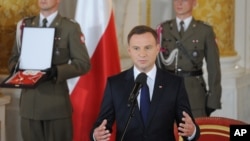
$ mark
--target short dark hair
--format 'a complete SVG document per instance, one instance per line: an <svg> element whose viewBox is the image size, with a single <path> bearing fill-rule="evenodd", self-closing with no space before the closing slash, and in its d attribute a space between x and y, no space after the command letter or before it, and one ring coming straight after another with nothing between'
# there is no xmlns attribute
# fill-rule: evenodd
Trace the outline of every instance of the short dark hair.
<svg viewBox="0 0 250 141"><path fill-rule="evenodd" d="M135 26L130 32L127 37L127 39L128 45L131 38L134 34L143 34L148 32L152 34L157 42L157 37L158 39L157 34L157 32L152 28L148 26L144 25L137 25L139 26Z"/></svg>

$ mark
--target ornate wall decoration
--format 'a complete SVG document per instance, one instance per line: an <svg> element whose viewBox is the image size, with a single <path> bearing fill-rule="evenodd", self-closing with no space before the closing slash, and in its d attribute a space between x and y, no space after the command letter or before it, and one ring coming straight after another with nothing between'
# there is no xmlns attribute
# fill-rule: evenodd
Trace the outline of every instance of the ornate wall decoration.
<svg viewBox="0 0 250 141"><path fill-rule="evenodd" d="M37 1L31 0L0 0L0 14L1 12L0 21L0 74L8 74L8 70L7 68L9 56L10 56L14 41L15 35L16 25L18 21L24 17L31 16L37 14L39 10L37 6Z"/></svg>
<svg viewBox="0 0 250 141"><path fill-rule="evenodd" d="M234 9L235 1L233 0L197 0L197 5L193 13L195 18L202 20L213 26L216 36L216 40L219 47L221 57L222 56L233 56L237 54L235 51L234 46Z"/></svg>

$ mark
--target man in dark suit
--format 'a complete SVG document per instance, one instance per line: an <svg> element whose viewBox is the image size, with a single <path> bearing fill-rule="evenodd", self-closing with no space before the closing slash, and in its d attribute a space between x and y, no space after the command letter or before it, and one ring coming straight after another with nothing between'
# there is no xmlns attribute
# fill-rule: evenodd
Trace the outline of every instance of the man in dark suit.
<svg viewBox="0 0 250 141"><path fill-rule="evenodd" d="M195 20L192 16L192 9L196 4L196 0L173 0L175 13L176 13L176 18L162 23L157 29L161 44L161 51L159 54L157 61L157 65L161 68L179 76L184 77L185 85L187 91L191 106L192 112L195 117L209 116L214 110L221 108L221 74L219 56L219 51L215 39L215 35L211 26L208 25L201 21ZM208 77L208 86L209 90L208 91L205 82L203 78L203 60L207 61L206 62L206 66Z"/></svg>
<svg viewBox="0 0 250 141"><path fill-rule="evenodd" d="M72 141L72 109L70 99L69 91L66 80L70 78L82 75L88 72L90 68L90 62L84 41L84 37L78 24L74 21L64 17L61 17L57 10L59 4L59 0L38 0L38 4L40 8L40 15L33 17L23 19L20 23L21 27L17 27L18 30L24 26L27 27L43 27L43 19L47 19L46 27L54 27L56 29L52 59L52 67L46 70L46 79L33 89L22 89L21 93L20 102L21 130L22 136L24 141ZM13 70L17 64L20 53L21 44L19 42L21 37L17 35L17 40L13 49L9 62L9 69ZM48 54L44 54L45 58ZM30 41L32 42L32 37ZM21 31L16 33L23 32Z"/></svg>
<svg viewBox="0 0 250 141"><path fill-rule="evenodd" d="M99 115L90 135L91 140L100 141L109 141L112 130L112 125L116 120L116 140L119 141L123 138L123 141L175 141L174 131L173 129L175 122L178 124L179 135L183 136L185 140L196 140L199 136L199 128L196 124L192 115L187 95L184 86L184 82L182 78L171 74L156 67L155 62L160 48L158 43L157 45L157 34L154 29L144 25L134 27L130 32L128 36L128 52L134 64L133 67L114 76L108 78L104 96ZM130 111L133 106L128 106L129 102L128 101L135 82L135 78L141 73L144 73L148 76L144 85L148 85L149 89L149 105L147 117L145 120L141 113L145 106L141 105L142 92L140 90L138 97L135 98L135 102L139 104L135 106L133 115L130 115ZM130 116L132 116L130 121L125 132L126 122Z"/></svg>

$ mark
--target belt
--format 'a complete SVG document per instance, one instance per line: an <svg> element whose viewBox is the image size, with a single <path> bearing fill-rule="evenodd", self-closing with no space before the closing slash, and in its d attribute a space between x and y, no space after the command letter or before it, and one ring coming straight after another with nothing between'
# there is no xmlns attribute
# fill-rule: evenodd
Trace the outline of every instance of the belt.
<svg viewBox="0 0 250 141"><path fill-rule="evenodd" d="M169 70L168 71L168 72L173 73L179 76L185 77L194 76L198 76L203 75L203 73L201 69L196 71L186 71L179 69L175 70L177 71Z"/></svg>

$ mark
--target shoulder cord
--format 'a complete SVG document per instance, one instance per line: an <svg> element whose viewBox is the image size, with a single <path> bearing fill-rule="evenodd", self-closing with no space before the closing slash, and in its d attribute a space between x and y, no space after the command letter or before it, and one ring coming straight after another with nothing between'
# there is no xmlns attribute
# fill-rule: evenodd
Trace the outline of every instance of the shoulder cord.
<svg viewBox="0 0 250 141"><path fill-rule="evenodd" d="M162 53L163 53L164 49L161 45L162 41L162 31L163 29L161 23L157 28L156 32L157 31L158 40L157 40L160 46L160 50L159 55L157 58L158 64L162 64L160 62L161 59L162 61L162 63L167 66L168 66L173 63L174 59L176 59L175 66L176 70L177 69L178 59L178 50L177 48L172 51L167 59L165 59Z"/></svg>
<svg viewBox="0 0 250 141"><path fill-rule="evenodd" d="M20 62L21 45L22 39L23 29L25 25L24 21L26 20L24 19L20 20L17 24L16 29L16 43L17 51L19 55L19 57L16 64L15 63L15 67L13 73L14 74L16 73Z"/></svg>
<svg viewBox="0 0 250 141"><path fill-rule="evenodd" d="M22 39L23 29L25 25L24 21L26 20L24 19L20 20L17 24L16 31L16 41L18 52L19 54L21 49L21 45Z"/></svg>

